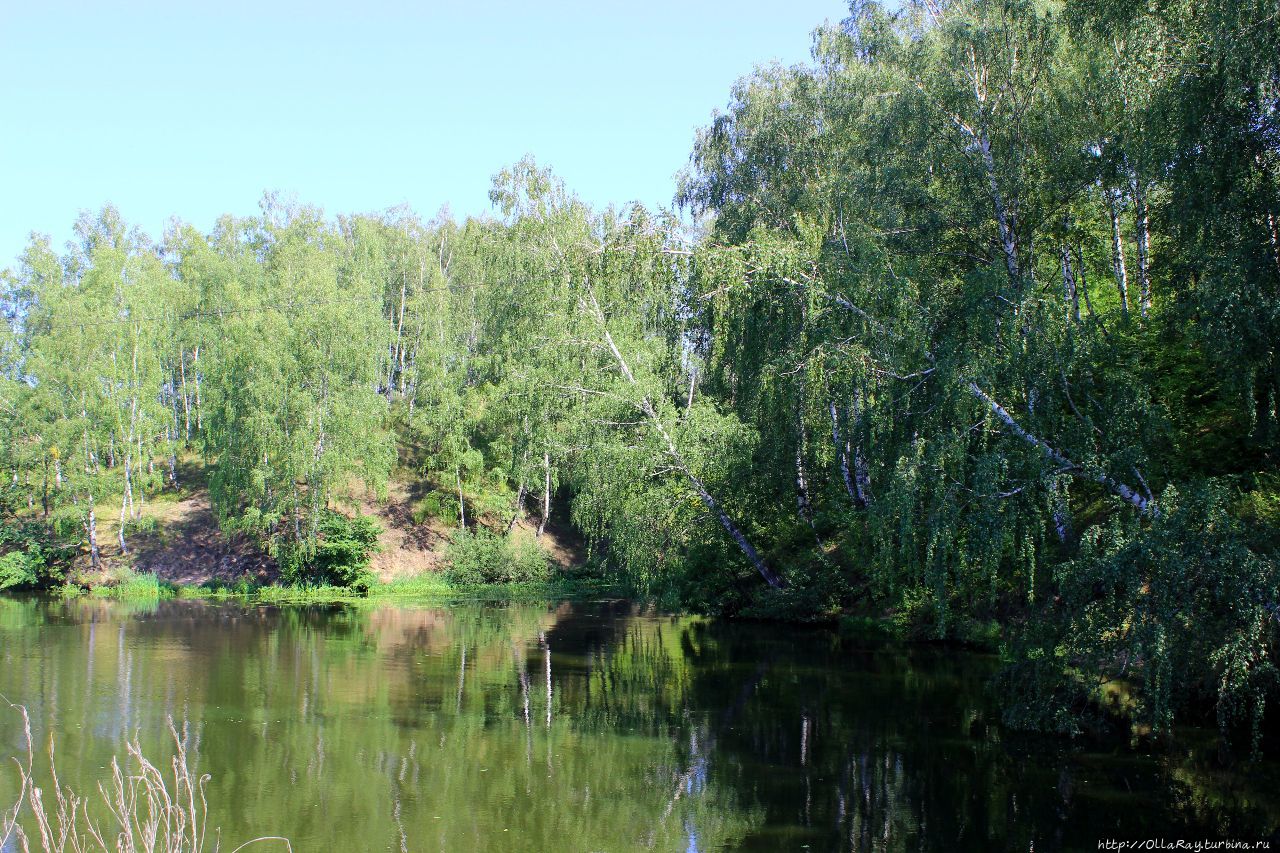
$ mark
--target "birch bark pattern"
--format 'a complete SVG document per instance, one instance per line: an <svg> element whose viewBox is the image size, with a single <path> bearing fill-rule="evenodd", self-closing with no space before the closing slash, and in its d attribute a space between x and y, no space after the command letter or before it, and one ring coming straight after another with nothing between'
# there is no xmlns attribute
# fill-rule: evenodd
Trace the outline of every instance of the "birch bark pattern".
<svg viewBox="0 0 1280 853"><path fill-rule="evenodd" d="M1128 294L1128 279L1120 220L1119 205L1120 190L1108 190L1107 194L1112 234L1112 253L1113 271L1119 293L1123 313L1127 315L1129 307Z"/></svg>
<svg viewBox="0 0 1280 853"><path fill-rule="evenodd" d="M797 404L797 439L795 449L795 471L797 495L797 508L800 515L811 528L815 527L806 473L805 458L807 447L807 427L805 422L803 401L805 385L801 383L801 396Z"/></svg>
<svg viewBox="0 0 1280 853"><path fill-rule="evenodd" d="M772 570L743 533L689 467L663 424L647 395L642 395L638 407L661 438L675 467L683 473L703 503L712 513L752 565L771 587L778 589L786 587L784 579ZM593 291L588 287L593 309L606 344L613 356L624 379L632 386L638 386L638 382L609 332L602 312Z"/></svg>
<svg viewBox="0 0 1280 853"><path fill-rule="evenodd" d="M535 534L535 538L540 538L544 532L549 519L551 508L551 471L549 457L549 452L544 452L543 464L544 470L544 482L542 506L542 512L538 527Z"/></svg>
<svg viewBox="0 0 1280 853"><path fill-rule="evenodd" d="M1141 182L1135 178L1132 184L1137 253L1139 288L1139 309L1142 317L1146 318L1150 312L1152 296L1149 264L1150 241L1149 220L1145 191Z"/></svg>
<svg viewBox="0 0 1280 853"><path fill-rule="evenodd" d="M1060 251L1064 296L1064 301L1068 318L1079 324L1081 318L1078 287L1074 270L1072 264L1071 252L1069 246L1064 243Z"/></svg>
<svg viewBox="0 0 1280 853"><path fill-rule="evenodd" d="M91 567L96 571L101 569L100 551L97 536L97 525L93 495L91 491L88 495L88 510L85 524L87 537L89 542Z"/></svg>
<svg viewBox="0 0 1280 853"><path fill-rule="evenodd" d="M1038 448L1051 460L1061 466L1074 476L1082 476L1097 482L1138 510L1141 514L1155 517L1159 517L1159 511L1154 501L1142 495L1127 485L1102 472L1088 474L1078 465L1046 442L1028 432L1014 419L1012 415L977 385L971 381L967 386L970 393L987 406L1008 428L1012 433L1027 443Z"/></svg>

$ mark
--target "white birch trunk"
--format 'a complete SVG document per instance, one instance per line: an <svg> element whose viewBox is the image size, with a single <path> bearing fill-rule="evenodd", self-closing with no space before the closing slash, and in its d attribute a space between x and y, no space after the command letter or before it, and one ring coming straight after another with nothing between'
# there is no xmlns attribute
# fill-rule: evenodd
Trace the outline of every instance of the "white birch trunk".
<svg viewBox="0 0 1280 853"><path fill-rule="evenodd" d="M101 570L101 562L100 551L97 536L97 526L93 495L91 491L88 495L88 512L85 524L86 532L89 541L91 565L92 569L96 571Z"/></svg>
<svg viewBox="0 0 1280 853"><path fill-rule="evenodd" d="M849 497L861 508L862 504L857 492L850 470L847 448L847 443L842 440L839 425L838 411L835 402L831 400L828 407L832 425L832 439L835 450L843 484Z"/></svg>
<svg viewBox="0 0 1280 853"><path fill-rule="evenodd" d="M121 554L127 554L125 531L127 517L126 514L126 507L130 502L128 498L128 488L126 485L126 493L122 495L122 501L119 521L118 540ZM126 473L128 468L128 463L126 460ZM127 481L127 472L126 474L126 483Z"/></svg>
<svg viewBox="0 0 1280 853"><path fill-rule="evenodd" d="M543 467L544 465L544 482L541 518L535 534L535 538L540 538L544 533L548 522L551 509L551 471L549 459L549 452L544 452Z"/></svg>
<svg viewBox="0 0 1280 853"><path fill-rule="evenodd" d="M191 423L190 400L185 375L185 352L180 346L179 350L180 360L180 370L181 392L184 414L184 443L189 445L190 441Z"/></svg>
<svg viewBox="0 0 1280 853"><path fill-rule="evenodd" d="M805 382L800 383L800 397L797 403L796 417L797 427L797 440L795 448L795 468L797 509L801 518L805 520L812 529L814 525L811 497L809 491L805 461L807 446L807 428L804 417Z"/></svg>
<svg viewBox="0 0 1280 853"><path fill-rule="evenodd" d="M193 367L195 371L194 379L195 383L196 427L198 432L202 432L201 382L198 364L200 347L196 346L193 350Z"/></svg>
<svg viewBox="0 0 1280 853"><path fill-rule="evenodd" d="M1137 253L1139 292L1139 309L1142 317L1147 318L1150 309L1152 297L1149 264L1149 218L1145 190L1141 182L1135 178L1132 183Z"/></svg>
<svg viewBox="0 0 1280 853"><path fill-rule="evenodd" d="M1081 321L1078 286L1073 268L1070 249L1065 243L1061 249L1061 260L1064 294L1064 301L1068 320L1073 320L1077 323Z"/></svg>
<svg viewBox="0 0 1280 853"><path fill-rule="evenodd" d="M1267 217L1269 238L1272 249L1274 262L1278 272L1280 272L1280 226L1278 226L1276 215L1272 212L1268 210Z"/></svg>
<svg viewBox="0 0 1280 853"><path fill-rule="evenodd" d="M1119 210L1119 200L1120 192L1116 190L1107 190L1110 219L1112 228L1112 250L1113 270L1120 296L1123 314L1127 315L1129 307L1128 298L1128 281Z"/></svg>
<svg viewBox="0 0 1280 853"><path fill-rule="evenodd" d="M398 370L402 371L403 363L402 342L403 326L407 287L406 274L402 272L402 283L396 328L396 336L392 359L388 370L387 387L387 399L389 403L393 397L394 378L393 374Z"/></svg>
<svg viewBox="0 0 1280 853"><path fill-rule="evenodd" d="M685 476L703 503L712 513L758 572L770 586L776 589L785 587L785 581L771 569L742 532L688 466L662 422L647 395L641 397L639 407L662 440L673 463ZM606 344L613 355L624 378L632 387L638 385L633 373L608 331L603 314L593 293L589 290L593 308Z"/></svg>
<svg viewBox="0 0 1280 853"><path fill-rule="evenodd" d="M970 393L987 406L1006 426L1015 435L1027 443L1040 449L1045 456L1075 476L1082 476L1100 483L1108 490L1128 503L1144 515L1159 517L1159 511L1154 501L1148 497L1144 497L1129 486L1103 473L1086 474L1078 465L1044 441L1028 432L1001 406L975 383L971 381L967 386Z"/></svg>
<svg viewBox="0 0 1280 853"><path fill-rule="evenodd" d="M1021 295L1022 277L1013 216L1009 210L999 186L994 159L989 139L983 131L977 135L977 143L987 177L1007 272L1016 294Z"/></svg>
<svg viewBox="0 0 1280 853"><path fill-rule="evenodd" d="M461 478L460 473L460 466L455 466L456 483L457 487L459 510L460 529L466 530L466 524L465 505Z"/></svg>

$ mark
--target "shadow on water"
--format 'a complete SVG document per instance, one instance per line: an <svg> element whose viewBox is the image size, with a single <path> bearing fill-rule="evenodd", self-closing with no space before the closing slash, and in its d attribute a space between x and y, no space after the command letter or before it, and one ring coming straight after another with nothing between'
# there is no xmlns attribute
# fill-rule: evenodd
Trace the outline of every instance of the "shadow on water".
<svg viewBox="0 0 1280 853"><path fill-rule="evenodd" d="M127 737L137 732L145 748L164 759L166 716L192 721L195 768L210 775L210 821L230 844L264 833L288 835L297 850L819 850L1096 849L1098 838L1264 838L1280 828L1280 777L1272 763L1224 774L1193 749L1152 756L1118 745L1104 749L1012 734L1001 728L986 682L996 663L979 655L923 650L854 651L827 632L662 616L622 603L516 605L263 607L164 600L134 611L117 601L0 600L0 693L29 707L39 741L54 731L63 778L88 791ZM16 717L0 715L0 745L13 755L22 740ZM0 795L11 799L17 780L0 775Z"/></svg>

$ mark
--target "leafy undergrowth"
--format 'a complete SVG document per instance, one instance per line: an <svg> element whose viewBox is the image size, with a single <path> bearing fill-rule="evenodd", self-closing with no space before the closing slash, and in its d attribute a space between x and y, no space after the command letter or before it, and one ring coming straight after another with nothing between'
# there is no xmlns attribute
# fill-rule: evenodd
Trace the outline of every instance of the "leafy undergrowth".
<svg viewBox="0 0 1280 853"><path fill-rule="evenodd" d="M175 585L162 580L152 573L135 571L129 568L121 568L112 572L106 581L89 587L81 587L74 584L68 584L61 589L62 596L67 597L86 592L94 597L133 601L160 600L174 597L178 589Z"/></svg>
<svg viewBox="0 0 1280 853"><path fill-rule="evenodd" d="M157 579L154 575L120 571L110 582L87 588L70 584L59 591L65 598L83 595L125 601L156 601L175 598L190 600L224 600L237 599L268 604L302 604L402 600L539 600L551 598L616 597L623 593L616 585L599 579L556 578L540 581L509 583L453 583L441 573L429 573L358 588L331 585L275 584L262 585L244 581L233 584L215 581L199 585L173 585Z"/></svg>

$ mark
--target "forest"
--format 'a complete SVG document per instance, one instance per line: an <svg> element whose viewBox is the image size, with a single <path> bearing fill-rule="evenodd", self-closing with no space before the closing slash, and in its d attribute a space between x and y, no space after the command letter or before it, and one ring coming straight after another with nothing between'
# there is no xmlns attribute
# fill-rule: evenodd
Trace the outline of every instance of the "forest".
<svg viewBox="0 0 1280 853"><path fill-rule="evenodd" d="M175 219L163 235L142 234L111 207L81 217L65 250L37 235L0 281L0 588L55 588L129 555L146 506L198 469L220 526L257 542L289 584L362 584L369 524L342 510L344 496L406 476L430 485L429 511L457 526L455 554L480 565L521 515L540 527L559 514L585 542L591 572L669 607L741 617L896 626L911 639L967 642L993 634L1006 663L998 681L1011 725L1070 733L1088 725L1108 684L1133 688L1132 717L1158 733L1185 719L1217 725L1243 755L1260 748L1280 686L1280 19L1272 0L920 0L898 7L854 0L847 19L815 30L809 65L757 67L697 135L670 210L587 206L548 168L527 157L493 177L490 216L423 220L407 209L338 217L270 193L255 218L222 217L208 234Z"/></svg>

